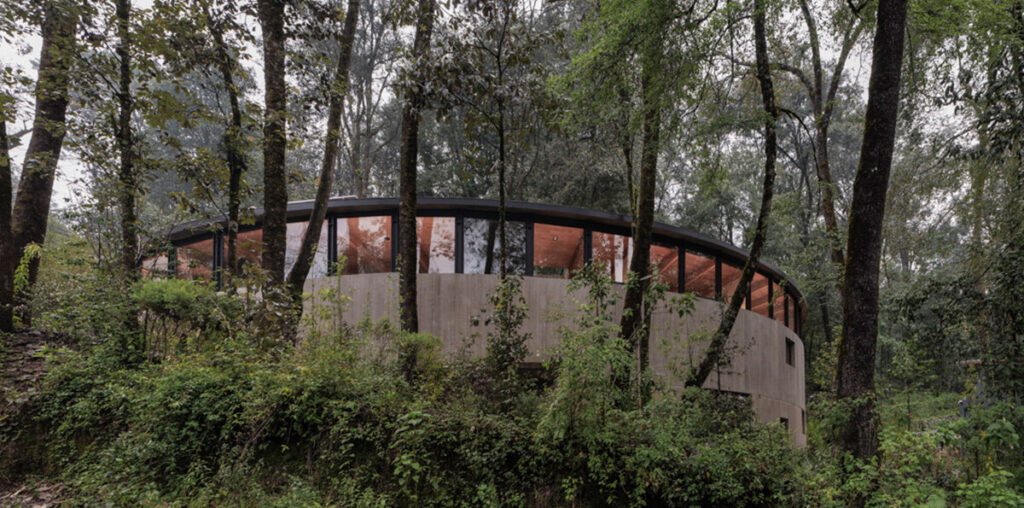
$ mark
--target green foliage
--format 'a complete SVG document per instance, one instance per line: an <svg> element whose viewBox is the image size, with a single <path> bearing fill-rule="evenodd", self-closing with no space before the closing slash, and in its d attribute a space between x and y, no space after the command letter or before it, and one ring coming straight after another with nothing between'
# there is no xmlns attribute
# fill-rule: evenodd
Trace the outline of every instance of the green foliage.
<svg viewBox="0 0 1024 508"><path fill-rule="evenodd" d="M0 426L0 454L7 482L32 472L63 481L74 503L195 505L522 506L558 506L575 504L766 505L790 503L800 490L799 459L780 427L755 424L748 401L693 389L681 395L656 393L651 404L626 410L620 401L630 395L612 381L609 367L630 362L609 310L615 295L605 274L594 270L573 284L583 296L578 329L566 327L553 388L521 384L513 405L505 405L502 394L465 386L500 383L502 374L483 367L486 362L442 357L439 338L424 334L404 334L383 323L309 334L297 346L269 350L235 327L247 313L244 302L206 287L183 281L142 281L132 291L139 308L190 331L204 347L170 348L157 361L124 363L116 341L103 340L52 365L43 388L25 416L30 425ZM398 350L414 352L416 384L406 384ZM39 449L30 459L10 456L30 442Z"/></svg>
<svg viewBox="0 0 1024 508"><path fill-rule="evenodd" d="M1015 508L1024 507L1024 495L1014 489L1009 485L1014 476L1013 474L1003 470L995 470L978 479L974 482L958 489L957 494L961 499L959 505L963 508Z"/></svg>
<svg viewBox="0 0 1024 508"><path fill-rule="evenodd" d="M515 403L522 389L522 381L519 377L519 368L528 353L526 344L530 339L530 334L521 332L522 325L529 313L521 289L522 278L517 275L509 275L500 281L494 293L489 296L493 311L485 321L485 325L494 325L494 330L487 333L487 349L484 361L492 382L490 392L502 408L509 410Z"/></svg>
<svg viewBox="0 0 1024 508"><path fill-rule="evenodd" d="M217 342L231 336L238 329L234 326L235 317L242 314L242 305L238 300L216 292L210 286L183 279L152 279L140 281L133 289L132 297L142 311L144 326L144 348L151 357L161 357L169 353L171 348L187 350L189 346L198 347L197 341L204 341L208 344Z"/></svg>

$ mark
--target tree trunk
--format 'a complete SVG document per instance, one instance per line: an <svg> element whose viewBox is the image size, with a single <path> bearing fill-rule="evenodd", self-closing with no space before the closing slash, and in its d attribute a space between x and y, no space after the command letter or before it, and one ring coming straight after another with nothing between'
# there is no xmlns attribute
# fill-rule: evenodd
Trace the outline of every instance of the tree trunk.
<svg viewBox="0 0 1024 508"><path fill-rule="evenodd" d="M402 331L418 332L417 295L416 279L417 275L416 253L417 247L416 227L418 131L421 111L425 102L423 83L423 61L428 55L434 20L435 0L419 0L417 22L412 52L412 68L413 78L406 90L402 114L400 160L399 252L401 323ZM406 377L411 379L411 365L405 364Z"/></svg>
<svg viewBox="0 0 1024 508"><path fill-rule="evenodd" d="M303 288L314 258L315 250L318 244L334 179L335 164L338 157L338 147L341 134L341 117L348 86L348 79L360 4L360 0L349 0L341 38L337 65L330 91L327 130L325 138L325 149L314 203L295 264L288 275L288 284L294 299L300 305Z"/></svg>
<svg viewBox="0 0 1024 508"><path fill-rule="evenodd" d="M36 91L35 117L12 215L13 246L9 252L4 253L15 265L22 259L26 246L31 243L41 244L45 241L53 183L65 133L65 116L68 103L68 78L75 48L75 30L77 22L77 11L47 3L42 26L42 42ZM29 263L29 284L22 294L15 295L16 303L24 305L20 318L23 326L31 326L28 293L37 279L39 262L38 257Z"/></svg>
<svg viewBox="0 0 1024 508"><path fill-rule="evenodd" d="M876 455L878 446L877 431L873 403L875 353L878 327L878 278L880 262L882 230L888 181L893 156L897 118L907 5L907 0L879 0L864 132L859 164L854 184L847 243L847 257L843 288L843 323L837 370L837 397L851 403L852 415L839 432L839 445L859 459Z"/></svg>
<svg viewBox="0 0 1024 508"><path fill-rule="evenodd" d="M0 332L13 332L13 286L14 258L10 255L13 238L11 228L11 210L13 194L11 162L9 156L9 146L6 128L6 112L0 109Z"/></svg>
<svg viewBox="0 0 1024 508"><path fill-rule="evenodd" d="M210 30L214 41L217 54L217 65L221 73L224 87L228 95L231 117L223 136L223 142L225 146L226 160L229 172L227 245L226 260L226 271L232 275L238 275L237 239L240 217L241 195L241 179L247 168L244 150L245 143L238 89L234 80L234 74L237 64L235 58L231 55L223 37L221 27L211 25Z"/></svg>
<svg viewBox="0 0 1024 508"><path fill-rule="evenodd" d="M627 285L621 322L621 333L637 359L637 374L642 374L648 363L650 307L646 299L650 281L650 247L652 242L658 154L660 150L661 104L660 87L663 55L663 42L657 34L654 39L647 42L641 53L642 143L640 158L640 178L637 201L633 218L633 255L630 261L630 270L635 278L634 282ZM654 9L665 12L668 8L665 2L660 2ZM661 16L664 12L652 13Z"/></svg>
<svg viewBox="0 0 1024 508"><path fill-rule="evenodd" d="M800 0L801 12L807 27L812 54L813 82L809 84L809 92L815 116L815 130L814 145L816 169L821 199L820 208L825 225L830 257L836 272L841 272L844 265L844 256L840 241L840 236L837 215L835 210L834 183L832 178L829 158L828 139L835 98L847 59L863 28L863 23L855 17L851 20L840 46L840 53L827 90L824 86L824 74L821 56L820 43L814 18L807 0ZM841 288L842 282L837 280L837 287Z"/></svg>
<svg viewBox="0 0 1024 508"><path fill-rule="evenodd" d="M132 75L131 76L130 0L118 0L116 7L117 28L119 36L119 41L116 51L119 62L119 87L117 95L119 110L116 137L120 158L118 174L119 184L119 201L121 228L121 261L124 280L129 284L138 278L137 262L139 253L137 228L136 199L137 180L134 157L134 142L131 121L134 105L131 89Z"/></svg>
<svg viewBox="0 0 1024 508"><path fill-rule="evenodd" d="M725 309L719 325L698 368L690 373L686 382L687 386L702 386L711 372L725 361L725 347L742 303L749 293L750 283L758 266L760 256L766 240L768 223L771 212L775 175L775 167L777 155L777 138L776 127L778 112L774 99L773 83L771 77L767 49L765 22L765 0L754 0L754 32L757 76L760 86L765 116L764 130L765 134L765 156L763 189L761 203L754 236L747 260L738 284L731 297L729 306Z"/></svg>
<svg viewBox="0 0 1024 508"><path fill-rule="evenodd" d="M504 112L503 102L499 98L498 105L499 109L498 126L499 148L498 174L499 192L499 212L498 216L499 248L499 279L503 284L507 276L508 254L506 212L506 187L505 183L506 145L506 140ZM502 80L499 76L499 84Z"/></svg>
<svg viewBox="0 0 1024 508"><path fill-rule="evenodd" d="M284 279L287 221L287 177L285 163L287 110L286 112L284 0L258 0L259 17L263 35L265 92L264 135L263 145L264 165L264 191L263 250L262 265L273 284L282 284Z"/></svg>

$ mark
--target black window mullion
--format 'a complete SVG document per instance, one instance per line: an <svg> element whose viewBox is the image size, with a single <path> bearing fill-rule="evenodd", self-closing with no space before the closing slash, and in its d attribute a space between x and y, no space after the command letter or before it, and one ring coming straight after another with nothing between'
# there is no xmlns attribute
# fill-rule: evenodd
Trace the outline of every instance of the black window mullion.
<svg viewBox="0 0 1024 508"><path fill-rule="evenodd" d="M399 215L396 213L392 215L392 223L391 254L391 271L393 272L397 271L397 260L399 253L399 242L401 232L399 226Z"/></svg>
<svg viewBox="0 0 1024 508"><path fill-rule="evenodd" d="M224 261L223 256L223 242L224 240L222 232L215 232L213 238L213 272L217 288L221 289L223 285L223 270L222 270Z"/></svg>
<svg viewBox="0 0 1024 508"><path fill-rule="evenodd" d="M789 306L789 298L786 294L783 299L784 305L784 323L787 327L790 325Z"/></svg>
<svg viewBox="0 0 1024 508"><path fill-rule="evenodd" d="M592 261L593 253L593 242L592 235L593 231L588 227L584 227L584 265L588 264Z"/></svg>
<svg viewBox="0 0 1024 508"><path fill-rule="evenodd" d="M531 219L524 222L525 226L525 255L526 259L525 266L525 276L533 276L534 272L534 223Z"/></svg>
<svg viewBox="0 0 1024 508"><path fill-rule="evenodd" d="M681 243L677 246L678 252L678 269L677 280L678 290L681 294L686 291L685 287L686 257L686 243Z"/></svg>
<svg viewBox="0 0 1024 508"><path fill-rule="evenodd" d="M455 219L455 273L464 273L464 218L461 212L456 214Z"/></svg>
<svg viewBox="0 0 1024 508"><path fill-rule="evenodd" d="M715 259L715 300L722 300L722 262L720 257L716 256Z"/></svg>
<svg viewBox="0 0 1024 508"><path fill-rule="evenodd" d="M337 240L337 217L333 216L327 218L328 237L327 239L328 275L331 276L336 274L336 265L338 261Z"/></svg>
<svg viewBox="0 0 1024 508"><path fill-rule="evenodd" d="M178 260L177 247L173 246L168 250L168 270L170 275L174 277L178 277Z"/></svg>

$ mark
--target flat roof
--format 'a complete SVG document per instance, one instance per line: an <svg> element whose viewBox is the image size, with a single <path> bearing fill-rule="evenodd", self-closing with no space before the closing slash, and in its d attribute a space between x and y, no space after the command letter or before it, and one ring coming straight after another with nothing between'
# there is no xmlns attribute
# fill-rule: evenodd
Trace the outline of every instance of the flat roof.
<svg viewBox="0 0 1024 508"><path fill-rule="evenodd" d="M531 217L535 220L549 219L561 224L594 225L618 232L629 231L631 226L631 218L625 215L575 207L519 201L506 201L506 214L508 220ZM686 228L655 222L653 230L655 236L698 247L702 250L723 254L742 264L747 260L748 252L732 244ZM497 199L417 197L417 215L425 211L432 215L443 215L457 212L486 215L496 213L500 205ZM398 198L366 198L332 197L328 204L328 216L385 215L397 213L399 202ZM168 235L171 242L178 245L197 236L205 235L226 226L226 218L196 220L176 225L169 230ZM769 262L761 259L758 268L778 279L786 281L805 309L806 303L804 296L800 290L784 272ZM287 217L290 222L308 219L313 207L314 200L288 202ZM262 222L263 210L257 207L255 214L257 225Z"/></svg>

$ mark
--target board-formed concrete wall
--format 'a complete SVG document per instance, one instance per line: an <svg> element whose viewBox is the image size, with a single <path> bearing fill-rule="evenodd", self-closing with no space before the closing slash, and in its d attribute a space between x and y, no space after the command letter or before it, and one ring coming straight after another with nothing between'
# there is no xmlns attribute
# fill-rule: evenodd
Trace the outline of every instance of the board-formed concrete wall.
<svg viewBox="0 0 1024 508"><path fill-rule="evenodd" d="M730 337L731 363L710 376L704 387L749 395L756 416L763 422L778 422L785 418L794 443L801 447L806 445L804 355L802 340L791 330L778 321L741 309ZM450 353L465 350L474 355L484 355L488 328L483 323L489 307L488 298L498 283L497 275L461 274L419 274L417 287L420 331L436 335L442 339L444 350ZM697 297L694 312L682 318L662 304L653 312L650 362L654 371L674 383L671 372L684 372L691 358L696 362L703 347L695 337L708 337L717 323L723 305ZM333 318L350 325L365 319L399 321L397 273L378 273L308 279L305 290L312 296L310 305L315 305L324 288L352 298L339 307ZM522 329L533 336L528 345L532 361L542 361L558 343L560 327L571 323L583 294L569 294L567 280L524 276L522 290L529 312ZM786 362L786 339L793 342L792 366Z"/></svg>

